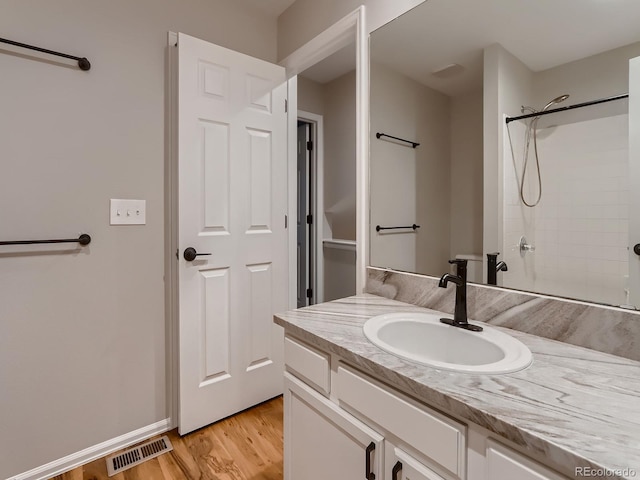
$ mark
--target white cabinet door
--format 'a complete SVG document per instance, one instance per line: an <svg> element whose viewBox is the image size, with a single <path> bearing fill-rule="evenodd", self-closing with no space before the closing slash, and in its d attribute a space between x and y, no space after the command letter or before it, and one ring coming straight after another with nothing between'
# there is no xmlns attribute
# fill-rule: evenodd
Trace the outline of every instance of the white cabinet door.
<svg viewBox="0 0 640 480"><path fill-rule="evenodd" d="M384 454L383 437L289 374L285 372L285 480L375 480L384 478L381 474Z"/></svg>
<svg viewBox="0 0 640 480"><path fill-rule="evenodd" d="M385 480L444 480L444 478L433 471L414 458L403 450L394 446L388 442L385 442L385 449L387 461L385 465Z"/></svg>
<svg viewBox="0 0 640 480"><path fill-rule="evenodd" d="M502 445L491 440L488 440L486 453L487 469L487 478L491 480L566 480L566 478L514 451Z"/></svg>

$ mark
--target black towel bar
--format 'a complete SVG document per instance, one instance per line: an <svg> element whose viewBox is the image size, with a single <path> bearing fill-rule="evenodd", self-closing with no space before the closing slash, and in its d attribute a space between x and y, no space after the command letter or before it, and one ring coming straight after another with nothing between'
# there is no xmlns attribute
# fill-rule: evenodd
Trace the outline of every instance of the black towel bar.
<svg viewBox="0 0 640 480"><path fill-rule="evenodd" d="M376 226L376 231L379 232L382 230L403 229L411 229L415 231L416 230L421 227L418 225L414 224L410 226L405 226L387 227L383 227L379 225Z"/></svg>
<svg viewBox="0 0 640 480"><path fill-rule="evenodd" d="M379 139L382 137L386 137L403 142L411 144L414 149L421 144L416 142L415 142L397 137L393 136L383 133L378 132L377 134L376 132L376 138Z"/></svg>
<svg viewBox="0 0 640 480"><path fill-rule="evenodd" d="M34 46L11 40L0 38L0 43L3 43L36 51L52 55L66 58L74 60L78 62L78 66L81 70L86 71L90 70L91 66L89 60L85 57L79 57L66 54L46 49L40 47Z"/></svg>
<svg viewBox="0 0 640 480"><path fill-rule="evenodd" d="M30 240L8 241L0 241L0 245L17 245L40 244L68 243L78 243L83 246L88 245L91 241L90 235L86 234L81 234L78 238L72 239L63 239L41 240Z"/></svg>

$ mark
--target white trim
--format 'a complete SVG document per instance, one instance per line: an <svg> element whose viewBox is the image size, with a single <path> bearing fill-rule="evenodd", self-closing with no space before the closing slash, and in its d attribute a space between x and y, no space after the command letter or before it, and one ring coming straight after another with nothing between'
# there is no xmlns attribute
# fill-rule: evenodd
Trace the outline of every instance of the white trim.
<svg viewBox="0 0 640 480"><path fill-rule="evenodd" d="M63 473L77 467L152 437L166 432L171 429L172 420L168 418L155 423L87 448L72 454L53 461L31 470L17 475L6 480L44 480Z"/></svg>
<svg viewBox="0 0 640 480"><path fill-rule="evenodd" d="M368 229L369 217L369 131L370 127L369 110L369 38L366 26L365 6L361 6L356 12L358 18L356 22L356 139L356 273L356 293L363 293L366 285L366 267L369 263L369 233Z"/></svg>
<svg viewBox="0 0 640 480"><path fill-rule="evenodd" d="M331 239L326 239L322 241L324 248L330 248L342 250L346 250L356 252L357 243L353 240Z"/></svg>
<svg viewBox="0 0 640 480"><path fill-rule="evenodd" d="M289 283L289 308L293 309L297 308L297 233L296 225L297 199L297 77L295 75L287 80L287 100L288 104L287 119L287 161L288 217L288 249L289 275L288 279Z"/></svg>
<svg viewBox="0 0 640 480"><path fill-rule="evenodd" d="M323 116L314 113L298 110L297 118L313 124L315 128L313 133L314 151L315 156L312 169L315 182L312 201L314 206L313 214L314 218L315 235L314 260L313 258L315 276L314 289L314 296L316 304L324 302L324 258L322 245L324 218L324 135Z"/></svg>
<svg viewBox="0 0 640 480"><path fill-rule="evenodd" d="M296 75L355 41L356 45L356 198L356 293L364 292L366 277L368 234L368 193L369 171L368 165L369 107L369 46L365 20L366 14L365 6L360 6L278 63L286 68L289 79L289 113L297 111L297 82ZM289 116L289 146L288 150L289 194L289 217L293 218L292 213L296 211L296 199L295 180L297 156L293 131L297 132L297 122ZM290 289L290 308L296 308L296 271L295 238L290 230L289 240L290 244ZM292 81L294 81L295 100L292 96Z"/></svg>
<svg viewBox="0 0 640 480"><path fill-rule="evenodd" d="M287 76L291 77L300 73L354 42L354 37L358 30L359 12L364 9L363 5L334 24L279 62L279 64L285 67L287 71Z"/></svg>
<svg viewBox="0 0 640 480"><path fill-rule="evenodd" d="M174 428L178 427L179 413L179 388L178 301L177 263L175 257L178 247L177 188L177 135L178 131L177 112L178 97L177 92L177 77L178 33L170 31L168 35L166 80L169 93L167 96L165 124L167 128L165 132L166 141L165 166L165 202L166 240L165 265L166 273L165 302L167 362L167 411L174 423L169 428Z"/></svg>

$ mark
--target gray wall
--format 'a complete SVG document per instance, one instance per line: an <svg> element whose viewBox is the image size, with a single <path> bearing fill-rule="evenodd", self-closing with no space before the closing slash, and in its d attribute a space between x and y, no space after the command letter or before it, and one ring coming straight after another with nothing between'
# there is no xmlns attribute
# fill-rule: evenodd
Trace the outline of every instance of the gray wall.
<svg viewBox="0 0 640 480"><path fill-rule="evenodd" d="M483 96L482 89L477 91L465 94L451 98L451 164L450 195L451 209L450 258L454 258L458 254L482 254L483 220Z"/></svg>
<svg viewBox="0 0 640 480"><path fill-rule="evenodd" d="M324 91L323 84L317 82L300 75L297 77L298 85L298 109L303 111L320 115L324 115Z"/></svg>
<svg viewBox="0 0 640 480"><path fill-rule="evenodd" d="M3 37L88 57L94 66L89 73L0 52L0 238L7 239L70 237L80 232L89 232L95 240L80 252L60 254L34 254L30 252L62 248L1 248L0 265L0 479L17 474L168 417L164 292L165 47L167 30L179 31L271 61L276 59L276 19L248 9L231 0L28 0L3 0L0 28ZM147 200L146 226L109 227L109 198L138 198Z"/></svg>
<svg viewBox="0 0 640 480"><path fill-rule="evenodd" d="M421 273L437 274L449 270L450 232L451 119L451 98L421 84L381 64L373 63L371 67L371 115L370 142L371 170L371 265L384 266ZM376 233L375 225L412 225L414 222L422 227L415 233ZM375 137L377 131L421 143L416 149Z"/></svg>

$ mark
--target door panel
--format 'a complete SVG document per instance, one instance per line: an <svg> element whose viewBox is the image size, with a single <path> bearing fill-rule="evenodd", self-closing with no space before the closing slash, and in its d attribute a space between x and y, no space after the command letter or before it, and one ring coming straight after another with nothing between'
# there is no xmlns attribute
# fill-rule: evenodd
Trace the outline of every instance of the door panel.
<svg viewBox="0 0 640 480"><path fill-rule="evenodd" d="M260 264L247 266L249 273L249 290L248 295L250 307L251 305L249 320L250 324L249 333L251 341L250 346L247 368L249 370L260 367L272 358L271 351L272 346L270 337L271 325L271 315L272 309L271 305L272 291L272 271L271 264Z"/></svg>
<svg viewBox="0 0 640 480"><path fill-rule="evenodd" d="M204 193L204 201L202 206L204 210L204 224L201 232L209 232L228 233L230 213L229 184L230 163L229 152L229 124L201 121L203 148L203 156L201 165Z"/></svg>
<svg viewBox="0 0 640 480"><path fill-rule="evenodd" d="M204 372L203 377L204 381L220 380L222 376L229 376L229 333L230 315L229 295L230 291L229 280L229 268L208 270L199 270L202 276L203 290L202 294L205 301L203 335L203 348Z"/></svg>
<svg viewBox="0 0 640 480"><path fill-rule="evenodd" d="M179 33L178 40L178 241L179 364L179 431L184 434L282 393L282 329L272 323L273 312L287 308L287 240L284 222L287 207L286 174L286 83L284 68ZM184 260L182 253L189 246L204 254L191 261Z"/></svg>

